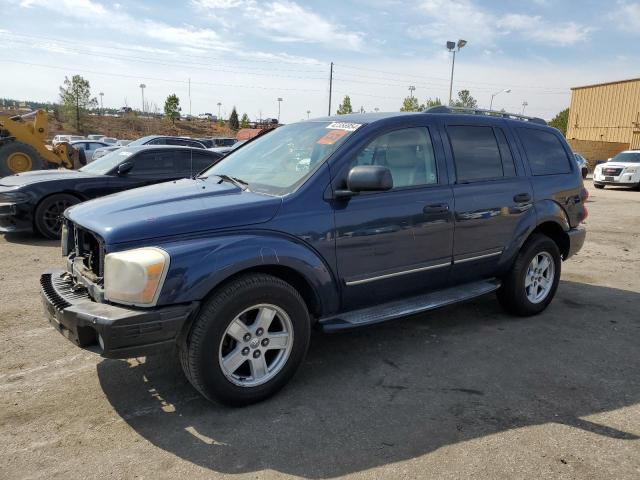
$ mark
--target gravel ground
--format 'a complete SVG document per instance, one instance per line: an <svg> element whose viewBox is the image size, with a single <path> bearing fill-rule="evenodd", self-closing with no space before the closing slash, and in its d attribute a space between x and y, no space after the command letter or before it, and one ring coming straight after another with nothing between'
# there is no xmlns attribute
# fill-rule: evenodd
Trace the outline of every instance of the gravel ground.
<svg viewBox="0 0 640 480"><path fill-rule="evenodd" d="M640 314L640 192L608 189L590 193L587 243L581 253L566 263L557 296L546 312L532 319L513 318L503 313L492 295L467 304L362 330L333 335L314 334L308 358L294 381L275 398L250 408L230 409L207 403L187 383L175 358L168 356L124 361L106 360L78 349L48 326L43 316L38 293L38 277L44 269L62 265L58 244L23 235L0 236L0 478L276 478L292 476L319 478L348 476L354 478L640 478Z"/></svg>

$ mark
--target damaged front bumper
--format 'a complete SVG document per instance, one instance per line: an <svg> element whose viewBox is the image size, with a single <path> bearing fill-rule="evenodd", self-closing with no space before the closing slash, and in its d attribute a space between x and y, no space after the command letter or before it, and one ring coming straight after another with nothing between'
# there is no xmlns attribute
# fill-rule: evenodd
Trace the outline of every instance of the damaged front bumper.
<svg viewBox="0 0 640 480"><path fill-rule="evenodd" d="M44 273L41 277L41 295L45 311L50 323L64 336L81 348L96 352L107 358L130 358L149 355L173 348L191 315L198 307L198 302L149 309L135 308L128 308L92 301L85 288L75 285L70 274L60 270Z"/></svg>

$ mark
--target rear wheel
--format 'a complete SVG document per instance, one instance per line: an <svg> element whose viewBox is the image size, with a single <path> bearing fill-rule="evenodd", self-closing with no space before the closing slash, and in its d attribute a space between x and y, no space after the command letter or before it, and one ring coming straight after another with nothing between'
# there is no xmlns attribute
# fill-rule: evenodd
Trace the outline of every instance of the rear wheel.
<svg viewBox="0 0 640 480"><path fill-rule="evenodd" d="M0 177L7 176L27 171L44 169L44 162L35 149L29 145L21 142L12 141L0 146Z"/></svg>
<svg viewBox="0 0 640 480"><path fill-rule="evenodd" d="M232 281L217 292L206 302L195 320L185 345L180 345L180 356L183 370L193 386L209 399L236 406L258 402L274 394L288 382L300 365L306 353L310 335L310 320L306 305L297 291L289 284L273 276L262 274L249 274Z"/></svg>
<svg viewBox="0 0 640 480"><path fill-rule="evenodd" d="M604 189L605 187L605 185L601 184L594 184L595 188L600 189Z"/></svg>
<svg viewBox="0 0 640 480"><path fill-rule="evenodd" d="M44 199L36 208L34 221L36 229L40 234L47 238L54 239L60 238L62 225L63 213L67 208L81 202L77 197L67 194L54 194Z"/></svg>
<svg viewBox="0 0 640 480"><path fill-rule="evenodd" d="M503 284L497 293L499 301L506 310L512 313L523 316L534 315L544 310L554 297L559 282L561 270L561 256L558 247L554 241L545 235L541 234L534 234L524 244L516 260L508 273L503 279Z"/></svg>

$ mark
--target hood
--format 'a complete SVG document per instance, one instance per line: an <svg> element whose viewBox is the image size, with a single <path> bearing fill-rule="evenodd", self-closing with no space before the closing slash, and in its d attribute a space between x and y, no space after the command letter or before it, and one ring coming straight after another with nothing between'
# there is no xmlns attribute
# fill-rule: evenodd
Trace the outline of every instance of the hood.
<svg viewBox="0 0 640 480"><path fill-rule="evenodd" d="M94 174L71 170L59 169L51 169L49 170L42 170L32 171L11 175L6 177L0 178L0 186L21 186L35 183L65 180L94 178L98 177L103 178L103 176Z"/></svg>
<svg viewBox="0 0 640 480"><path fill-rule="evenodd" d="M136 241L183 234L262 223L271 219L276 213L281 203L281 198L244 191L229 182L218 183L220 178L214 176L208 179L186 179L139 188L100 198L71 207L64 213L68 218L79 225L100 235L107 244Z"/></svg>
<svg viewBox="0 0 640 480"><path fill-rule="evenodd" d="M633 167L635 168L640 167L640 162L617 162L609 161L611 162L607 162L603 163L597 165L601 167L602 168L620 168Z"/></svg>

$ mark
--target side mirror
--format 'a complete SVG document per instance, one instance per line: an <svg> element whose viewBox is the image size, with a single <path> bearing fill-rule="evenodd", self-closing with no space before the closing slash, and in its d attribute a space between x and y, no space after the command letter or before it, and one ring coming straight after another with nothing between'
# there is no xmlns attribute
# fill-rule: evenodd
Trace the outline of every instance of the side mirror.
<svg viewBox="0 0 640 480"><path fill-rule="evenodd" d="M375 165L354 166L349 172L347 180L347 190L337 190L334 195L338 198L343 198L359 194L360 192L373 191L386 191L393 188L393 179L390 171L387 167Z"/></svg>
<svg viewBox="0 0 640 480"><path fill-rule="evenodd" d="M119 175L124 175L128 173L133 167L134 166L132 162L123 162L118 166L117 173Z"/></svg>
<svg viewBox="0 0 640 480"><path fill-rule="evenodd" d="M607 159L607 163L608 162L612 160L612 157L611 157Z"/></svg>

